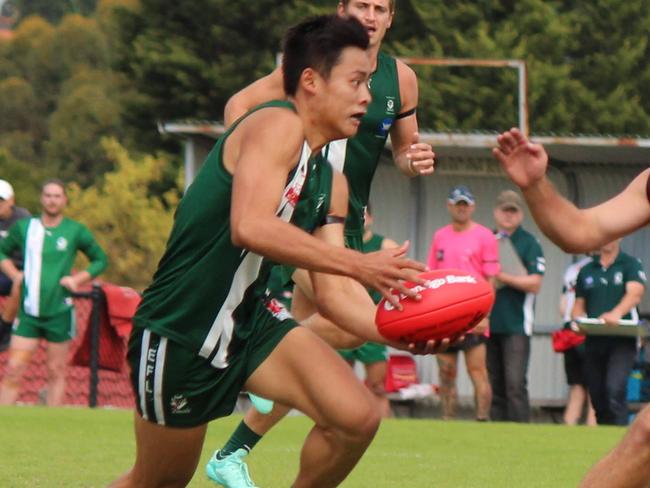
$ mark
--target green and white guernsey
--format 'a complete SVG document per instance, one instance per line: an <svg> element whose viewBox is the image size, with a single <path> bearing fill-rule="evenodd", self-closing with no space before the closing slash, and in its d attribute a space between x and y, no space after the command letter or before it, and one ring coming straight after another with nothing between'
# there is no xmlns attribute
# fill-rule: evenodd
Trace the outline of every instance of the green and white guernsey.
<svg viewBox="0 0 650 488"><path fill-rule="evenodd" d="M284 315L289 316L285 309L269 296L267 285L270 272L276 264L249 251L233 245L230 224L232 176L223 165L223 148L226 140L241 121L252 112L269 107L279 107L296 110L289 101L272 101L257 107L236 122L216 143L193 182L182 199L176 213L174 224L166 249L152 283L144 293L142 302L135 316L134 324L182 344L207 359L216 368L228 367L229 347L232 342L241 346L254 331L254 321L248 320L261 299L265 301L268 309L282 320ZM280 218L310 232L325 219L330 206L332 167L319 155L311 159L309 148L305 145L299 160L289 176L277 213Z"/></svg>
<svg viewBox="0 0 650 488"><path fill-rule="evenodd" d="M11 228L7 237L0 246L0 259L5 259L12 252L18 249L25 253L24 274L22 293L22 306L25 313L35 317L51 317L67 311L73 306L68 290L59 284L60 278L70 274L78 250L82 251L89 259L90 263L86 270L94 277L101 273L106 268L107 262L106 255L85 225L65 217L57 227L45 227L39 217L20 220Z"/></svg>
<svg viewBox="0 0 650 488"><path fill-rule="evenodd" d="M356 135L352 138L333 141L325 150L327 158L334 167L346 175L349 186L349 208L346 223L346 235L352 235L360 239L363 234L364 210L369 200L371 184L390 130L401 109L401 103L396 60L392 57L380 52L377 59L377 67L370 79L369 83L372 100Z"/></svg>

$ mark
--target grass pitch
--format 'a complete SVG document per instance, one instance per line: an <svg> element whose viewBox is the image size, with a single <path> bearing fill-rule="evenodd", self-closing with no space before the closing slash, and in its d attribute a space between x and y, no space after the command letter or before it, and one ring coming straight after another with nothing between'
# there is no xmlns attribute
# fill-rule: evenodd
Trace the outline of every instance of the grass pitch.
<svg viewBox="0 0 650 488"><path fill-rule="evenodd" d="M532 425L393 419L383 422L378 434L364 458L342 486L349 488L410 487L463 488L574 487L592 464L615 444L625 432L623 428L605 427L593 428L550 425ZM103 487L130 467L134 454L131 412L122 410L52 409L41 407L0 407L0 488L78 488ZM268 434L257 446L250 457L249 464L254 482L265 488L288 487L296 474L300 447L311 424L306 417L289 417ZM211 423L200 464L190 487L215 487L204 475L203 467L213 450L221 446L242 418L235 416Z"/></svg>

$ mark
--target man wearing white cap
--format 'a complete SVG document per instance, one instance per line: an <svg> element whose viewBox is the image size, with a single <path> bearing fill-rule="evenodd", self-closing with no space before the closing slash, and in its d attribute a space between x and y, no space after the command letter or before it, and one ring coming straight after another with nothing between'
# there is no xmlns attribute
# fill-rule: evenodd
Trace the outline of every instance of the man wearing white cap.
<svg viewBox="0 0 650 488"><path fill-rule="evenodd" d="M8 297L4 303L4 307L0 313L0 351L7 349L11 334L11 328L18 309L20 293L20 281L13 283L11 279L0 271L0 295ZM31 215L25 208L15 206L15 196L13 188L11 184L5 180L0 179L0 242L8 235L8 229L18 220ZM22 269L23 259L22 253L18 252L12 255L11 258L14 264L18 269Z"/></svg>

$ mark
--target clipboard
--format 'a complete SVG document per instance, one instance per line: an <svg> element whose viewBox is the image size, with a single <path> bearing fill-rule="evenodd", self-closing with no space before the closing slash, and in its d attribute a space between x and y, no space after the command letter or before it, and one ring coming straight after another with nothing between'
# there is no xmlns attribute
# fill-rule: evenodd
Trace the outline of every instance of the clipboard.
<svg viewBox="0 0 650 488"><path fill-rule="evenodd" d="M579 331L587 335L611 336L626 337L648 337L648 326L646 323L628 319L620 319L618 327L610 327L605 325L603 319L594 318L580 317L575 320Z"/></svg>
<svg viewBox="0 0 650 488"><path fill-rule="evenodd" d="M511 239L507 236L500 236L498 240L499 259L500 267L502 272L516 276L525 276L528 274L527 270L513 245ZM495 287L498 289L504 286L504 284L498 280L495 280Z"/></svg>

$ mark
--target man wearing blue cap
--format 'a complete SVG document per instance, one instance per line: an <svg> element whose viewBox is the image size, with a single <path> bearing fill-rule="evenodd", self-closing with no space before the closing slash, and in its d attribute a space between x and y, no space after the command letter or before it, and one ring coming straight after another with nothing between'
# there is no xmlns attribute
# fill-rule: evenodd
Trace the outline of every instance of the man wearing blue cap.
<svg viewBox="0 0 650 488"><path fill-rule="evenodd" d="M497 240L491 230L473 221L472 216L475 210L475 198L468 187L461 185L452 189L447 201L447 207L452 222L434 233L427 265L432 269L454 268L462 270L492 282L493 278L500 271ZM488 420L492 394L486 364L486 344L488 334L488 320L484 319L471 331L459 345L448 348L447 352L437 355L439 370L440 390L443 418L450 419L455 417L457 401L456 380L457 373L458 351L464 351L466 367L475 389L476 420Z"/></svg>

